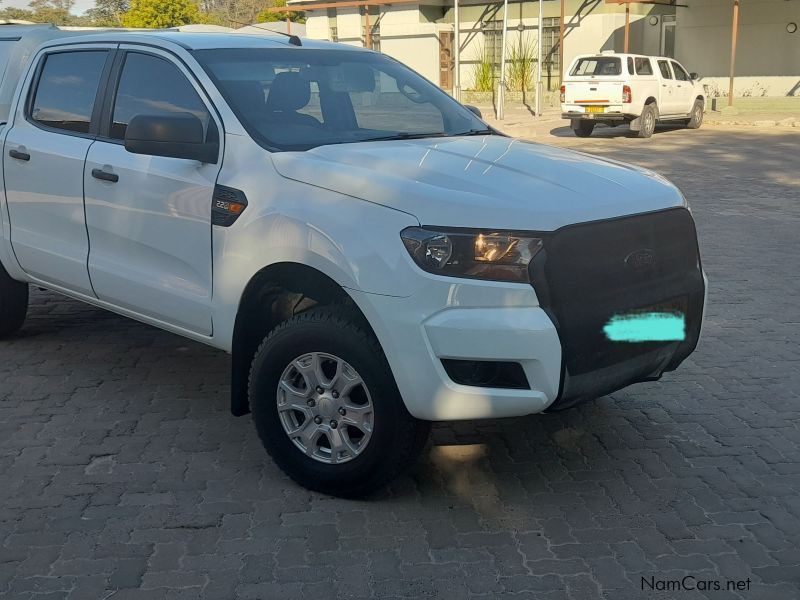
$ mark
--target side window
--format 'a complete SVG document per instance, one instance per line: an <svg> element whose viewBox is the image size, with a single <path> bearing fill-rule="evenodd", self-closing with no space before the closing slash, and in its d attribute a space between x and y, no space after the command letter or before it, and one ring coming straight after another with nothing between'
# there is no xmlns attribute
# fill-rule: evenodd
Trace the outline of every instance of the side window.
<svg viewBox="0 0 800 600"><path fill-rule="evenodd" d="M123 140L128 125L133 117L141 114L148 115L166 115L178 113L191 113L200 119L206 132L211 118L205 105L186 77L173 63L159 57L130 51L126 56L116 93L110 134L110 138Z"/></svg>
<svg viewBox="0 0 800 600"><path fill-rule="evenodd" d="M653 75L652 66L649 58L643 57L637 57L635 60L636 71L637 75Z"/></svg>
<svg viewBox="0 0 800 600"><path fill-rule="evenodd" d="M632 57L627 57L627 62L628 74L633 75L634 73L634 61Z"/></svg>
<svg viewBox="0 0 800 600"><path fill-rule="evenodd" d="M659 69L663 78L666 79L672 79L672 75L671 75L668 63L666 60L659 60L658 63Z"/></svg>
<svg viewBox="0 0 800 600"><path fill-rule="evenodd" d="M672 65L676 80L685 81L689 81L690 79L689 75L686 72L679 64L672 60Z"/></svg>
<svg viewBox="0 0 800 600"><path fill-rule="evenodd" d="M91 117L100 80L107 56L107 51L73 51L55 53L47 55L35 90L29 117L34 121L43 125L72 132L89 133Z"/></svg>

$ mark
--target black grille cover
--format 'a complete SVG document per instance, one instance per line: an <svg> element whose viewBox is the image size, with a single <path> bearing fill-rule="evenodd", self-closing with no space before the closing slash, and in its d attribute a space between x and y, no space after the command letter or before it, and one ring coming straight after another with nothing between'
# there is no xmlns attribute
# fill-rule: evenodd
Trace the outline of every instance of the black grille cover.
<svg viewBox="0 0 800 600"><path fill-rule="evenodd" d="M694 222L688 209L676 208L657 212L564 227L544 236L544 247L531 264L531 279L541 304L556 325L562 345L562 383L557 405L568 405L579 399L607 394L634 382L658 378L665 371L674 369L695 349L701 326L704 286ZM616 342L608 340L602 328L613 316L638 311L683 312L686 320L686 339L681 342Z"/></svg>

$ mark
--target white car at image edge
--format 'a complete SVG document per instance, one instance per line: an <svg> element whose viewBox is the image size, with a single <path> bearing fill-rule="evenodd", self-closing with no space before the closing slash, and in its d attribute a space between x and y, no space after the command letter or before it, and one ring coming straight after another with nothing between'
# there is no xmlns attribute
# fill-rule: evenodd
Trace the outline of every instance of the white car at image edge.
<svg viewBox="0 0 800 600"><path fill-rule="evenodd" d="M288 475L310 489L347 497L363 496L396 477L423 449L432 421L516 417L565 408L673 370L697 347L707 291L693 218L680 191L659 175L633 166L506 137L423 78L385 55L343 45L292 38L167 32L62 33L51 29L49 41L21 32L0 87L3 192L0 199L0 337L10 338L25 323L29 285L43 287L232 353L231 410L236 416L251 412L265 449ZM681 318L680 338L615 339L608 331L614 320L654 314Z"/></svg>

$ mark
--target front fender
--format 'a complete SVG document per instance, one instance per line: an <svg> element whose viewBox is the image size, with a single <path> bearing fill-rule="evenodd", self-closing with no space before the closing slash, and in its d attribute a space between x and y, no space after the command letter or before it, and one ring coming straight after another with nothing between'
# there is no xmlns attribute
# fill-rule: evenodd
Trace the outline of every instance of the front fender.
<svg viewBox="0 0 800 600"><path fill-rule="evenodd" d="M214 278L213 303L214 336L217 346L231 351L235 318L243 294L250 280L264 268L277 263L299 263L316 269L344 288L390 296L409 296L412 292L412 266L400 239L400 230L420 223L409 214L296 182L285 180L280 183L283 195L265 200L253 198L253 191L244 190L251 203L237 222L229 228L213 227Z"/></svg>

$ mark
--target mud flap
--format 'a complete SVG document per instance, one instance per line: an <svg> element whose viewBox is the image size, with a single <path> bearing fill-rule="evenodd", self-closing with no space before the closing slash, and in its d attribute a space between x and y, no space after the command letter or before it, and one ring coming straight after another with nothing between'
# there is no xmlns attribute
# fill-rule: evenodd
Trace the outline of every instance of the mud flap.
<svg viewBox="0 0 800 600"><path fill-rule="evenodd" d="M632 131L634 131L638 132L641 128L641 116L634 119L629 123L631 132Z"/></svg>

